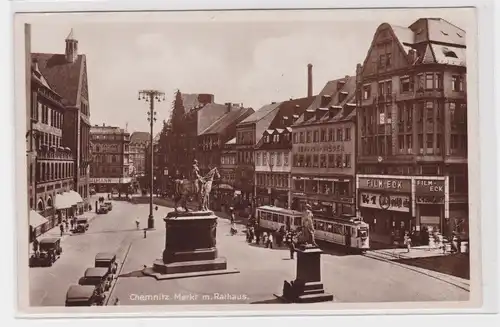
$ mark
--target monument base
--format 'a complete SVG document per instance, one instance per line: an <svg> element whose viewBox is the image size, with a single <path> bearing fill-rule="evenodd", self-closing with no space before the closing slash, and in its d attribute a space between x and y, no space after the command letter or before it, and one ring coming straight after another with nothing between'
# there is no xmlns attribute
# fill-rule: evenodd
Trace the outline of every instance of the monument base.
<svg viewBox="0 0 500 327"><path fill-rule="evenodd" d="M307 246L297 249L297 275L296 280L290 283L286 281L284 282L283 295L279 296L275 294L276 297L281 300L288 303L312 303L333 301L334 299L333 295L325 292L321 278L321 264L320 257L322 253L321 249L311 246Z"/></svg>
<svg viewBox="0 0 500 327"><path fill-rule="evenodd" d="M189 212L170 212L164 220L166 225L166 243L162 258L155 261L152 268L147 268L143 270L143 274L154 277L158 280L204 276L226 274L238 273L239 271L235 269L227 269L227 258L218 257L216 246L216 232L217 218L212 211L193 211Z"/></svg>

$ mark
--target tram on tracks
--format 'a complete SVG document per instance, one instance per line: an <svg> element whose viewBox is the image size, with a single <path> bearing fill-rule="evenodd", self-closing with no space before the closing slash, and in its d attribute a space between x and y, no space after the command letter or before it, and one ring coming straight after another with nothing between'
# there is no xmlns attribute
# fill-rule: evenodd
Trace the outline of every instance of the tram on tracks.
<svg viewBox="0 0 500 327"><path fill-rule="evenodd" d="M347 249L356 250L363 252L370 248L369 237L369 225L353 215L344 215L338 218L315 214L313 218L316 240L322 241L343 246ZM258 223L261 228L271 231L277 231L283 226L287 229L296 229L301 226L302 212L271 206L261 206L256 209Z"/></svg>

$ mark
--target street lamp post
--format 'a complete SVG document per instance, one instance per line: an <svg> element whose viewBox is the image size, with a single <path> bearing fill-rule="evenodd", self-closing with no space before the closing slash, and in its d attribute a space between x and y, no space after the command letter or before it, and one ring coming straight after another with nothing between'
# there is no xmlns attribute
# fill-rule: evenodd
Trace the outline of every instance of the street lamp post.
<svg viewBox="0 0 500 327"><path fill-rule="evenodd" d="M156 119L156 113L154 110L154 102L156 101L160 102L165 100L165 93L157 90L139 90L138 100L144 100L149 103L148 120L150 124L150 161L151 159L150 168L150 212L148 218L148 229L154 229L153 203L154 181L154 162L153 139L153 126Z"/></svg>

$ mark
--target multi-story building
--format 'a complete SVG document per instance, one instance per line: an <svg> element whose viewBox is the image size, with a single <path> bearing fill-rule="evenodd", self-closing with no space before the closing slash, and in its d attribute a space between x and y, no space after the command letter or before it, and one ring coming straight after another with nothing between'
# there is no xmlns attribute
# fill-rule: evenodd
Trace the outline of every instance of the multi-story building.
<svg viewBox="0 0 500 327"><path fill-rule="evenodd" d="M146 148L150 139L150 134L146 132L133 132L130 137L129 152L129 156L130 162L133 167L132 175L136 177L143 176L145 175L146 167Z"/></svg>
<svg viewBox="0 0 500 327"><path fill-rule="evenodd" d="M234 194L235 190L235 176L237 164L236 163L236 136L223 145L220 157L220 167L219 171L221 176L220 182L219 180L215 187L220 203L220 210L226 210L233 205Z"/></svg>
<svg viewBox="0 0 500 327"><path fill-rule="evenodd" d="M237 166L236 170L235 193L238 197L237 201L240 208L249 207L254 205L255 189L255 168L254 153L255 145L260 141L265 130L267 129L278 113L280 103L272 103L264 106L238 124L236 130L236 162Z"/></svg>
<svg viewBox="0 0 500 327"><path fill-rule="evenodd" d="M255 184L256 206L267 205L272 205L289 208L291 203L290 191L292 136L292 130L291 126L310 105L313 101L315 97L307 97L281 102L279 105L277 114L267 129L264 131L263 136L255 148Z"/></svg>
<svg viewBox="0 0 500 327"><path fill-rule="evenodd" d="M93 160L90 168L91 184L97 192L110 192L114 191L127 194L131 185L130 168L129 154L130 134L119 127L107 126L104 124L101 126L96 125L91 128L91 133Z"/></svg>
<svg viewBox="0 0 500 327"><path fill-rule="evenodd" d="M32 135L29 146L36 151L35 161L30 164L30 172L29 177L31 186L29 190L29 200L30 206L49 221L42 226L34 226L35 237L53 227L67 217L75 214L77 203L82 202L80 195L73 190L74 184L74 170L75 164L74 157L70 148L62 146L64 110L63 98L51 88L39 69L38 65L35 61L31 69L31 110L29 118L31 123L29 133Z"/></svg>
<svg viewBox="0 0 500 327"><path fill-rule="evenodd" d="M72 29L65 41L65 53L61 54L43 53L31 53L32 59L37 66L38 70L52 90L59 96L64 107L64 115L61 127L63 139L54 138L60 133L55 133L55 129L48 140L43 143L68 148L75 160L73 172L75 194L72 200L78 200L77 212L81 213L89 207L89 165L91 160L90 143L90 114L86 60L85 54L78 54L78 43ZM48 113L45 108L44 115ZM51 115L48 121L52 121Z"/></svg>
<svg viewBox="0 0 500 327"><path fill-rule="evenodd" d="M218 166L221 161L221 152L223 147L228 141L236 136L236 125L255 112L252 108L245 108L241 105L237 104L226 103L226 113L224 114L212 124L202 131L198 137L198 149L196 154L200 169L203 174L208 172L211 166L212 167Z"/></svg>
<svg viewBox="0 0 500 327"><path fill-rule="evenodd" d="M407 28L384 23L378 27L363 65L357 66L358 130L358 204L362 218L372 226L371 236L373 240L388 243L401 238L405 230L439 230L447 234L453 231L468 234L468 176L467 153L466 52L465 32L447 21L437 18L421 18Z"/></svg>
<svg viewBox="0 0 500 327"><path fill-rule="evenodd" d="M302 210L305 203L309 203L316 214L331 217L339 217L344 214L355 215L355 130L356 107L354 100L356 84L355 77L347 76L346 77L328 82L313 102L292 126L293 132L292 160L291 175L292 210Z"/></svg>

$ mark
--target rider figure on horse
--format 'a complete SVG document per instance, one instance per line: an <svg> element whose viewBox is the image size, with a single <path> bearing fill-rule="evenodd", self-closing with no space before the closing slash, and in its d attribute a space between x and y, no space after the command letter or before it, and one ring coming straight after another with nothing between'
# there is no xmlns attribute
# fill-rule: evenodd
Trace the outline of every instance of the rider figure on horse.
<svg viewBox="0 0 500 327"><path fill-rule="evenodd" d="M200 195L201 189L202 186L204 181L202 176L201 176L199 167L198 166L198 162L195 158L193 161L192 170L192 176L193 180L194 192L195 193L197 197L197 201L201 201Z"/></svg>

